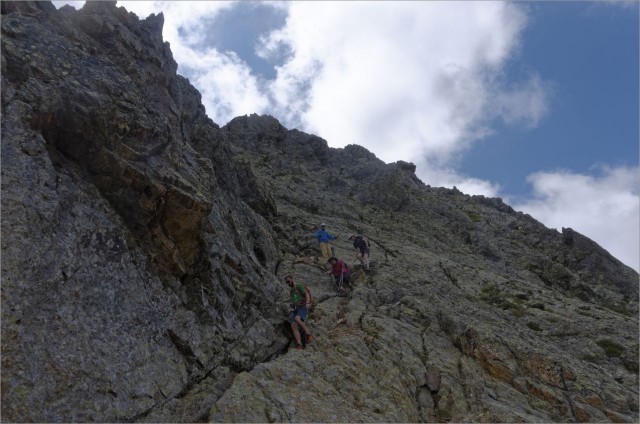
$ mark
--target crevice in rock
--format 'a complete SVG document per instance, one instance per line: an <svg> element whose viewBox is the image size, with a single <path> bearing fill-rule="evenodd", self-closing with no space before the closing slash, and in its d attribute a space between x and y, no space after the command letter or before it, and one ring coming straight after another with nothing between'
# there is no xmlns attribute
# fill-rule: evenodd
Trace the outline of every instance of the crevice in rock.
<svg viewBox="0 0 640 424"><path fill-rule="evenodd" d="M426 328L420 335L421 336L422 348L421 359L423 364L428 371L428 360L429 360L426 340L425 336L427 332Z"/></svg>
<svg viewBox="0 0 640 424"><path fill-rule="evenodd" d="M284 347L276 351L265 359L265 360L260 363L266 363L271 362L277 359L277 358L286 354L290 348L291 344L291 339Z"/></svg>
<svg viewBox="0 0 640 424"><path fill-rule="evenodd" d="M201 416L197 417L194 421L196 423L208 423L209 421L209 411L205 411ZM211 404L212 407L215 402L215 401Z"/></svg>
<svg viewBox="0 0 640 424"><path fill-rule="evenodd" d="M385 253L385 255L388 254L394 258L398 258L397 257L400 253L400 252L396 250L396 251L390 249L385 246L378 240L376 240L370 237L368 237L370 241L372 241L377 244L380 248L382 248Z"/></svg>
<svg viewBox="0 0 640 424"><path fill-rule="evenodd" d="M578 422L576 415L575 408L572 400L569 394L567 393L563 393L563 395L568 404L574 422Z"/></svg>
<svg viewBox="0 0 640 424"><path fill-rule="evenodd" d="M184 357L186 361L189 374L193 374L193 370L194 366L201 370L205 367L197 357L191 348L188 342L179 337L173 330L169 329L165 332L180 354Z"/></svg>
<svg viewBox="0 0 640 424"><path fill-rule="evenodd" d="M420 396L423 390L424 390L424 386L417 386L414 395L414 399L416 406L416 408L420 416L420 421L423 422L428 422L428 418L425 414L423 410L422 403Z"/></svg>
<svg viewBox="0 0 640 424"><path fill-rule="evenodd" d="M460 285L457 282L457 278L454 276L449 268L444 266L444 264L440 261L439 260L439 265L442 270L447 278L449 279L449 281L459 289L461 289Z"/></svg>
<svg viewBox="0 0 640 424"><path fill-rule="evenodd" d="M440 416L440 408L439 404L440 396L438 392L433 392L429 391L430 394L433 402L434 408L434 414L438 422L442 422L443 421L441 417Z"/></svg>
<svg viewBox="0 0 640 424"><path fill-rule="evenodd" d="M152 412L158 407L165 403L167 401L163 401L161 404L153 406L140 413L128 418L119 418L115 421L120 421L124 423L132 423L139 422L143 420Z"/></svg>
<svg viewBox="0 0 640 424"><path fill-rule="evenodd" d="M562 383L564 392L563 395L565 398L569 406L574 422L575 422L579 421L577 419L574 405L569 393L568 392L569 390L565 380L564 373L564 368L560 367L560 376Z"/></svg>

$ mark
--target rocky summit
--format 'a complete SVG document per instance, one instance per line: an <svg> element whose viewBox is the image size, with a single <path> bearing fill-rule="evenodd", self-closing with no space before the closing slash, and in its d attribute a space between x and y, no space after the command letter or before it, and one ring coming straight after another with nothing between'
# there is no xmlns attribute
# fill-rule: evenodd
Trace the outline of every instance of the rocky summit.
<svg viewBox="0 0 640 424"><path fill-rule="evenodd" d="M638 274L586 237L568 228L558 233L495 198L466 195L455 189L430 187L416 178L414 164L401 162L386 164L362 147L329 148L323 138L286 128L271 116L242 116L220 128L206 116L199 92L179 74L168 43L162 42L163 15L142 19L111 2L87 2L80 11L67 6L58 10L49 2L2 2L2 249L1 420L13 422L638 422ZM315 304L307 323L316 340L296 351L288 323L289 289L282 281L288 273L309 287ZM332 283L313 232L322 222L335 237L333 254L351 267L351 282L339 293ZM371 271L356 262L349 234L364 234L371 243Z"/></svg>

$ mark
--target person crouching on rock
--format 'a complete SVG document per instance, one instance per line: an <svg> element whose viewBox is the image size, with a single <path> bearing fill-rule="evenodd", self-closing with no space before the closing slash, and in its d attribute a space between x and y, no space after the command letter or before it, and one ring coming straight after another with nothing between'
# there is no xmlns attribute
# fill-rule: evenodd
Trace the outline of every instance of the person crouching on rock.
<svg viewBox="0 0 640 424"><path fill-rule="evenodd" d="M350 271L347 265L343 261L332 256L327 262L330 263L332 268L326 273L331 275L335 285L339 291L343 291L343 283L350 283Z"/></svg>
<svg viewBox="0 0 640 424"><path fill-rule="evenodd" d="M304 321L307 319L308 313L308 308L311 303L310 295L303 284L295 284L292 274L285 277L285 282L290 288L290 299L292 308L293 308L289 315L288 320L291 325L295 340L297 344L295 349L303 349L299 327L305 332L307 338L305 342L310 343L314 339Z"/></svg>

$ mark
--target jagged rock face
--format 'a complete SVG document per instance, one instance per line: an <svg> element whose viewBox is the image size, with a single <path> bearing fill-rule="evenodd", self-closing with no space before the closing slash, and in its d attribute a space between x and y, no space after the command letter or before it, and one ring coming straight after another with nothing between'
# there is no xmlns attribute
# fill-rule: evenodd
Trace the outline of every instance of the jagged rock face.
<svg viewBox="0 0 640 424"><path fill-rule="evenodd" d="M282 243L287 270L307 281L323 300L312 315L312 328L321 335L313 347L261 365L237 380L211 410L210 420L269 421L617 421L638 420L638 320L638 275L591 241L570 229L551 231L527 215L517 213L499 199L463 195L456 190L429 188L416 179L413 165L402 162L385 165L358 146L329 150L322 139L282 128L272 117L238 117L224 128L237 156L252 163L256 174L270 187L280 215L272 221ZM350 233L366 234L372 241L373 273L365 274L357 265L352 290L347 298L336 297L321 270L296 256L318 255L309 230L324 221L335 234L340 233L334 253L352 261L353 249L346 239Z"/></svg>
<svg viewBox="0 0 640 424"><path fill-rule="evenodd" d="M638 421L638 275L590 240L568 228L559 233L510 208L501 201L428 186L417 180L411 163L385 164L361 146L330 149L322 138L286 128L269 116L238 117L221 129L206 117L197 91L177 73L168 45L161 40L162 15L141 20L111 2L89 2L78 12L67 7L57 10L48 2L2 3L2 413L3 421L144 421L149 422L252 421L404 421ZM279 281L290 272L311 288L316 304L309 323L317 340L303 351L287 350L286 309L288 289ZM312 233L321 221L338 237L334 253L353 266L353 280L346 297L338 296L329 282ZM348 234L362 233L371 239L373 270L367 273L355 264Z"/></svg>
<svg viewBox="0 0 640 424"><path fill-rule="evenodd" d="M280 314L274 301L280 288L273 274L279 255L273 231L236 193L250 192L254 182L243 167L235 167L220 129L205 116L198 92L176 73L176 65L161 38L162 16L153 16L143 21L112 3L90 2L78 13L66 7L58 11L49 3L2 3L2 36L2 419L8 421L120 421L141 418L155 407L188 391L195 383L214 375L220 382L281 350L288 341L279 329ZM210 405L195 408L183 419L193 421L207 415ZM262 211L268 217L268 202Z"/></svg>

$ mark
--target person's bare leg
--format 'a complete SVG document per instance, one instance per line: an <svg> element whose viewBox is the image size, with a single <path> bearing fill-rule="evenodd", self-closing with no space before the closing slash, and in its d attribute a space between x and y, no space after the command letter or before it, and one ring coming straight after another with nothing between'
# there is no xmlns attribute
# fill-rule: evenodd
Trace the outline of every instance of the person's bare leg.
<svg viewBox="0 0 640 424"><path fill-rule="evenodd" d="M311 335L308 328L304 322L299 316L296 316L295 320L298 325L304 330L307 335L307 336ZM296 331L298 331L298 339L296 340L300 340L300 336L299 332L296 327Z"/></svg>
<svg viewBox="0 0 640 424"><path fill-rule="evenodd" d="M298 327L297 322L299 318L300 317L296 317L296 322L292 323L291 324L292 331L294 335L297 345L301 345L301 336Z"/></svg>

